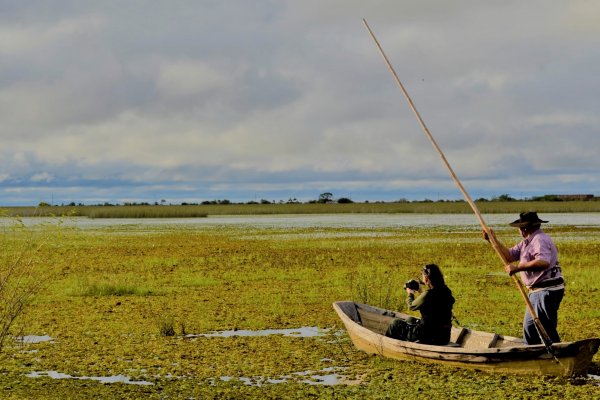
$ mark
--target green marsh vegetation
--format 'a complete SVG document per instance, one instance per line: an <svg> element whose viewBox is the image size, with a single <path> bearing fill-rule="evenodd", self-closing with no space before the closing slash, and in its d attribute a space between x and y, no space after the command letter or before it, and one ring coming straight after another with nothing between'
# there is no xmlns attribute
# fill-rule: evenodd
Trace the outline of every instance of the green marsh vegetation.
<svg viewBox="0 0 600 400"><path fill-rule="evenodd" d="M52 279L53 270L40 267L45 264L43 253L48 250L43 247L54 248L52 241L60 236L60 224L54 225L45 224L36 229L27 229L20 219L14 218L0 228L0 351L15 332L22 328L18 323L30 302L44 286Z"/></svg>
<svg viewBox="0 0 600 400"><path fill-rule="evenodd" d="M205 217L209 215L264 215L287 214L329 214L352 213L442 213L446 214L469 213L473 212L465 201L403 201L399 202L349 203L345 204L335 203L300 203L236 204L227 202L223 204L178 205L118 205L72 206L4 207L4 211L7 215L24 217L37 216L73 216L93 218L186 218ZM600 212L600 201L535 201L514 200L510 201L477 201L477 206L483 214L500 213L508 213L517 214L524 210L536 210L541 213L570 212Z"/></svg>
<svg viewBox="0 0 600 400"><path fill-rule="evenodd" d="M0 388L3 398L151 398L405 398L537 398L545 396L565 399L600 398L600 386L584 379L502 376L412 362L396 362L358 352L351 344L330 304L336 300L353 299L396 309L404 309L403 282L418 275L423 263L436 262L441 266L457 300L455 311L462 325L519 337L524 306L510 279L504 276L497 257L476 228L462 227L411 228L257 228L249 226L200 226L172 225L70 228L52 236L52 245L41 247L35 267L39 273L52 270L52 279L40 288L19 323L19 335L48 335L54 340L28 344L7 340L0 356ZM600 250L599 227L547 227L557 243L568 287L560 312L559 329L564 341L597 336L600 328ZM319 327L324 335L316 337L253 336L213 337L189 337L185 335L229 330L296 329L304 326ZM26 375L50 371L81 378L123 376L147 384L103 383L88 379L53 379L47 376L30 377ZM326 374L332 369L355 384L313 385L304 382L307 372ZM497 229L498 237L507 245L518 240L514 229ZM16 249L21 233L17 231L4 249ZM590 373L600 375L600 357L596 355Z"/></svg>

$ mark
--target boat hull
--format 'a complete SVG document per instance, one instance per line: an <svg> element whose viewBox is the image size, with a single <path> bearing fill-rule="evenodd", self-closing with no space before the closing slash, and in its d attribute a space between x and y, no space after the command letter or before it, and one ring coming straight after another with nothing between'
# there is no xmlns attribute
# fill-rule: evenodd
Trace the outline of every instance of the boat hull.
<svg viewBox="0 0 600 400"><path fill-rule="evenodd" d="M406 318L407 315L362 304L347 301L334 303L333 307L344 324L352 341L357 348L368 353L399 360L414 360L464 368L469 368L493 372L512 374L537 374L559 376L582 375L586 373L593 357L600 345L600 339L596 338L569 342L556 343L551 346L553 355L542 345L525 345L519 338L504 336L462 328L453 328L451 346L437 346L403 341L387 337L383 334L390 321L396 318Z"/></svg>

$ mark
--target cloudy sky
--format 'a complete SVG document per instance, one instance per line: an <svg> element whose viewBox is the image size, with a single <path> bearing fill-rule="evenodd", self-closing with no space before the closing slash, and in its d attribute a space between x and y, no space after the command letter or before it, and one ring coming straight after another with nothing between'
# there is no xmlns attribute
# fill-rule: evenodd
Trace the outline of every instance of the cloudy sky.
<svg viewBox="0 0 600 400"><path fill-rule="evenodd" d="M190 202L221 199L234 201L312 199L325 192L359 201L410 199L457 199L461 196L417 122L361 21L366 18L435 138L473 199L507 194L519 198L554 193L600 193L600 2L580 0L486 1L360 0L97 0L0 0L0 205L35 205L42 201L55 203Z"/></svg>

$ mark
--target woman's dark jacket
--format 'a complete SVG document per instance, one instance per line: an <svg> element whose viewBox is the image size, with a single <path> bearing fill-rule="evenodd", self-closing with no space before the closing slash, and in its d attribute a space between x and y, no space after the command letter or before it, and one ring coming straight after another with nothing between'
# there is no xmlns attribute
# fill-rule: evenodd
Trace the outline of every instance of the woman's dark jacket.
<svg viewBox="0 0 600 400"><path fill-rule="evenodd" d="M450 289L446 286L441 286L428 289L416 298L411 292L407 299L408 308L412 311L420 310L421 316L420 326L421 324L420 342L426 344L444 345L448 343L450 339L452 312L452 308L455 301Z"/></svg>

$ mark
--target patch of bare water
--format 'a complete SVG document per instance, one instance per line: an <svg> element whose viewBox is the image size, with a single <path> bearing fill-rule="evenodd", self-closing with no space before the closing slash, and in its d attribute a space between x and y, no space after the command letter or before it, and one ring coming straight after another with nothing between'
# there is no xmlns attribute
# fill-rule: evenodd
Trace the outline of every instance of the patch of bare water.
<svg viewBox="0 0 600 400"><path fill-rule="evenodd" d="M131 378L127 376L123 375L105 376L74 376L67 374L62 373L55 371L43 371L41 372L35 371L26 375L27 377L32 378L49 377L53 379L66 379L89 380L96 381L107 384L114 383L120 383L138 385L155 385L151 382L142 380L140 381L131 380Z"/></svg>
<svg viewBox="0 0 600 400"><path fill-rule="evenodd" d="M346 368L338 367L327 367L317 371L304 371L278 377L240 377L224 376L209 379L209 384L216 385L218 381L228 382L231 381L238 381L246 385L259 387L268 384L283 384L291 382L298 382L313 385L355 385L360 383L360 380L351 380L340 373ZM101 376L75 376L55 371L35 371L25 375L29 378L37 378L48 377L52 379L63 379L86 380L96 381L105 384L119 383L137 385L154 385L154 383L143 380L133 380L129 377L125 375ZM165 377L170 379L177 378L172 376Z"/></svg>
<svg viewBox="0 0 600 400"><path fill-rule="evenodd" d="M326 227L341 228L345 227L356 228L420 227L443 226L479 226L478 222L473 214L405 214L345 214L269 215L217 216L209 216L205 218L170 218L158 219L154 218L144 219L91 219L83 217L71 217L62 219L63 225L82 228L117 227L130 227L135 228L155 226L205 226L209 227L232 226L264 228L305 228ZM600 226L600 213L544 213L543 218L550 221L549 225ZM491 227L506 227L508 223L515 219L515 214L487 214L483 216L487 224ZM57 218L36 218L22 218L23 223L28 226L54 222ZM12 223L11 218L0 218L0 225L7 225Z"/></svg>
<svg viewBox="0 0 600 400"><path fill-rule="evenodd" d="M329 330L316 327L299 327L301 328L279 329L251 330L237 330L217 331L201 334L191 334L185 335L185 338L214 337L257 336L282 335L288 337L313 337L326 335Z"/></svg>
<svg viewBox="0 0 600 400"><path fill-rule="evenodd" d="M349 380L348 378L340 373L345 368L337 367L327 367L317 371L305 371L292 373L292 374L279 377L239 377L223 376L218 379L222 381L240 381L246 385L259 387L268 384L279 384L291 382L298 382L313 385L324 385L328 386L344 384L349 385L359 384L360 381ZM213 379L210 384L215 385L217 380Z"/></svg>
<svg viewBox="0 0 600 400"><path fill-rule="evenodd" d="M27 344L34 344L52 341L55 339L47 335L26 335L24 336L17 337L14 339L20 343Z"/></svg>

